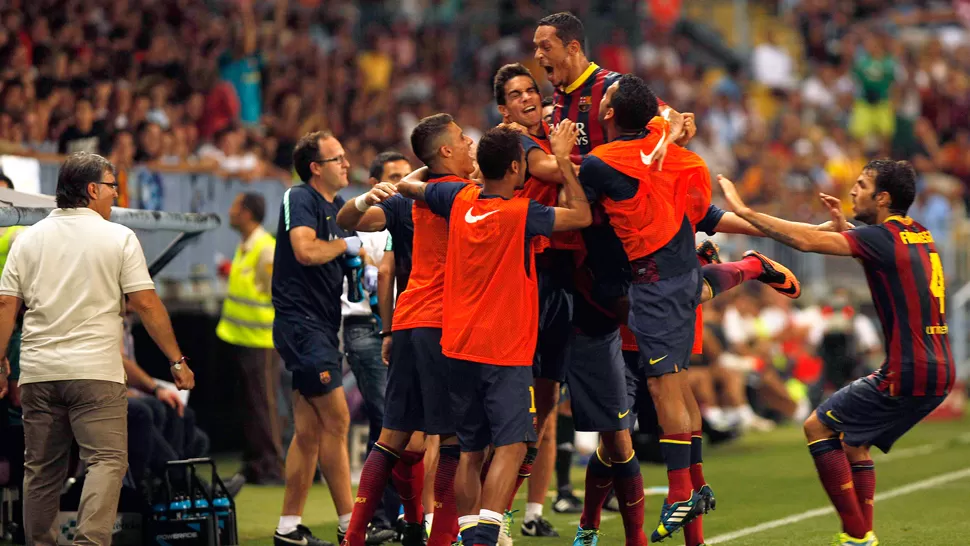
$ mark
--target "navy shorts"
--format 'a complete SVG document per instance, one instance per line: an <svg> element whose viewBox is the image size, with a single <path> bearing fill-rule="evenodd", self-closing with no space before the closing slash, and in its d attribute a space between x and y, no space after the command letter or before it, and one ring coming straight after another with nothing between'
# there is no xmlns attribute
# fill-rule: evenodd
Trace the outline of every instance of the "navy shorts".
<svg viewBox="0 0 970 546"><path fill-rule="evenodd" d="M635 424L641 432L654 433L659 433L659 424L655 406L645 377L643 373L643 364L640 360L638 351L623 351L623 357L625 364L626 392L630 406L633 410L631 417L631 433Z"/></svg>
<svg viewBox="0 0 970 546"><path fill-rule="evenodd" d="M843 434L842 441L849 446L875 446L887 454L895 442L941 404L946 396L892 396L878 389L876 382L870 377L864 377L853 382L838 391L816 409L816 415L821 422L830 429Z"/></svg>
<svg viewBox="0 0 970 546"><path fill-rule="evenodd" d="M286 367L292 374L292 387L305 397L314 397L327 394L336 388L342 386L342 366L343 356L339 350L337 332L329 332L313 326L306 320L296 320L281 318L278 314L273 323L273 340L276 348L284 362Z"/></svg>
<svg viewBox="0 0 970 546"><path fill-rule="evenodd" d="M501 366L454 359L453 363L456 377L461 379L454 383L451 399L452 409L457 419L457 433L461 452L481 452L490 445L497 447L524 442L535 442L537 438L535 426L536 412L533 400L532 370L527 366Z"/></svg>
<svg viewBox="0 0 970 546"><path fill-rule="evenodd" d="M629 292L630 308L628 325L635 336L644 364L644 374L648 377L656 377L688 369L695 335L696 309L699 303L702 291L701 275L698 268L684 274L650 283L632 283Z"/></svg>
<svg viewBox="0 0 970 546"><path fill-rule="evenodd" d="M561 383L565 380L567 363L569 359L568 350L572 329L573 299L570 287L561 274L544 269L537 271L540 311L538 336L533 368L534 377L547 379Z"/></svg>
<svg viewBox="0 0 970 546"><path fill-rule="evenodd" d="M619 330L602 336L592 337L577 333L573 336L570 349L572 360L568 368L567 379L571 400L574 423L576 431L611 432L627 429L633 426L632 410L626 387L625 365L622 353Z"/></svg>
<svg viewBox="0 0 970 546"><path fill-rule="evenodd" d="M415 328L406 330L400 330L392 332L392 345L385 396L384 427L392 430L409 432L422 431L428 434L455 434L455 421L449 398L451 376L454 360L442 354L440 344L441 330L436 328Z"/></svg>

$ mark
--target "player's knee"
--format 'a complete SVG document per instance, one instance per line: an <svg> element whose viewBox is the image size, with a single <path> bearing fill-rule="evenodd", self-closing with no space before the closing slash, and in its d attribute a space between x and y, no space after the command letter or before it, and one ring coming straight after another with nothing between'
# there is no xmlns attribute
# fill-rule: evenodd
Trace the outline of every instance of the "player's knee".
<svg viewBox="0 0 970 546"><path fill-rule="evenodd" d="M400 452L404 448L411 451L419 451L423 450L423 440L416 444L414 440L417 435L410 432L393 430L384 428L382 430L378 441L383 445ZM412 447L413 443L416 447Z"/></svg>
<svg viewBox="0 0 970 546"><path fill-rule="evenodd" d="M842 446L845 453L850 462L850 463L871 460L871 454L868 446L852 446L848 445L843 442Z"/></svg>
<svg viewBox="0 0 970 546"><path fill-rule="evenodd" d="M827 427L819 420L814 412L805 420L803 427L803 431L807 440L811 442L816 440L825 439L833 436L834 432Z"/></svg>
<svg viewBox="0 0 970 546"><path fill-rule="evenodd" d="M298 447L305 452L309 452L314 450L319 446L321 437L320 428L312 426L302 426L296 425L294 428L294 433L292 441Z"/></svg>

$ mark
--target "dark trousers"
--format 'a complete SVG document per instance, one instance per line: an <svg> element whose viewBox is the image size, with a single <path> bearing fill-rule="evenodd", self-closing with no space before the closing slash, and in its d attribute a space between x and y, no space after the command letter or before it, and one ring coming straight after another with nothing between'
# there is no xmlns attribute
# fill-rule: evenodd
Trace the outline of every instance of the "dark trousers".
<svg viewBox="0 0 970 546"><path fill-rule="evenodd" d="M239 363L244 403L248 413L244 429L245 443L242 473L250 483L276 482L283 480L283 456L282 437L278 406L278 397L281 365L278 355L274 349L261 349L230 345L235 361Z"/></svg>

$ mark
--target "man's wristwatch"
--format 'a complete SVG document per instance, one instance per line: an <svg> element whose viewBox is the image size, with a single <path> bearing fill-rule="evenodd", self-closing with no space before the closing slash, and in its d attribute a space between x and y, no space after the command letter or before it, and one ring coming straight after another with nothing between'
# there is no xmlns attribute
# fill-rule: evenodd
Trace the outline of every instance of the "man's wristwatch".
<svg viewBox="0 0 970 546"><path fill-rule="evenodd" d="M382 331L378 333L381 338L385 338L391 336L393 332L391 331Z"/></svg>
<svg viewBox="0 0 970 546"><path fill-rule="evenodd" d="M182 369L182 363L184 363L188 361L187 357L183 356L181 358L175 361L170 364L171 368L175 370L176 371L181 371Z"/></svg>

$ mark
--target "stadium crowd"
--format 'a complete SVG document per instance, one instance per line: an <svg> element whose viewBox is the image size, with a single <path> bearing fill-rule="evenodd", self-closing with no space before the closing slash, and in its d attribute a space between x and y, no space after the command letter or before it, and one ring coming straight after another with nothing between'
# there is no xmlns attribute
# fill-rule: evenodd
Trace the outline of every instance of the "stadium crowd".
<svg viewBox="0 0 970 546"><path fill-rule="evenodd" d="M324 11L319 0L221 3L215 9L206 1L144 2L92 0L35 2L12 6L0 15L0 153L45 158L82 151L103 153L118 168L121 202L129 192L125 172L138 163L159 171L204 171L245 180L270 179L293 184L293 148L307 131L326 129L341 137L351 168L351 182L364 186L377 154L393 148L415 159L406 142L419 118L447 111L473 140L500 121L490 89L496 68L515 61L531 68L548 96L552 90L532 56L534 24L548 9L531 1L508 1L497 11L489 1L328 2ZM826 212L815 196L821 191L844 199L870 156L912 160L920 176L920 190L912 214L943 241L964 233L970 208L970 42L962 29L932 34L918 30L955 21L953 12L893 2L814 0L784 2L784 18L797 32L766 31L743 68L720 69L694 53L690 39L644 14L645 2L556 2L556 9L571 9L584 20L599 21L633 13L632 23L600 32L589 57L616 72L640 74L677 111L695 113L699 132L690 145L716 173L735 179L747 203L797 221L818 221ZM876 366L881 357L879 336L855 294L841 289L825 302L808 302L800 308L761 285L752 285L706 304L703 365L691 370L691 382L711 431L770 430L776 421L801 422L823 394Z"/></svg>

